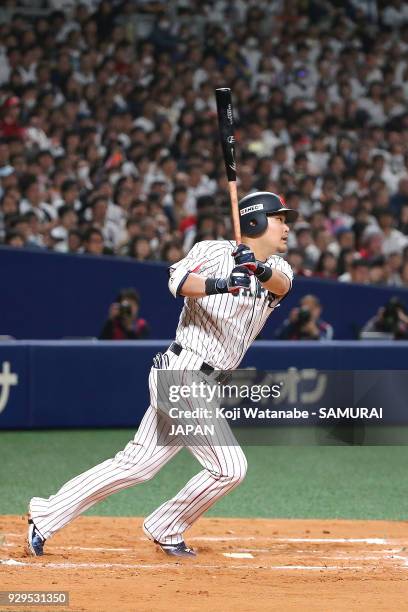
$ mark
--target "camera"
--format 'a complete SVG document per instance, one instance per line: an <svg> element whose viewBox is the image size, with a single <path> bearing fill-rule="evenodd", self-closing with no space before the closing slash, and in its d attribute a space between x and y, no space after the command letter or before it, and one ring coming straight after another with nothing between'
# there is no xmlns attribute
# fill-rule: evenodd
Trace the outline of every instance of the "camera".
<svg viewBox="0 0 408 612"><path fill-rule="evenodd" d="M311 320L311 313L309 309L305 307L303 307L299 309L299 310L296 323L300 327L307 323Z"/></svg>
<svg viewBox="0 0 408 612"><path fill-rule="evenodd" d="M398 310L395 306L391 305L387 305L383 314L382 321L382 326L384 331L393 333L398 322Z"/></svg>
<svg viewBox="0 0 408 612"><path fill-rule="evenodd" d="M380 320L378 325L381 327L381 331L388 333L391 333L395 335L399 333L400 315L400 311L404 312L405 309L402 303L396 298L391 298L387 304L386 304Z"/></svg>
<svg viewBox="0 0 408 612"><path fill-rule="evenodd" d="M122 318L127 317L131 317L132 315L132 307L130 302L126 300L124 300L120 302L119 309L119 316Z"/></svg>

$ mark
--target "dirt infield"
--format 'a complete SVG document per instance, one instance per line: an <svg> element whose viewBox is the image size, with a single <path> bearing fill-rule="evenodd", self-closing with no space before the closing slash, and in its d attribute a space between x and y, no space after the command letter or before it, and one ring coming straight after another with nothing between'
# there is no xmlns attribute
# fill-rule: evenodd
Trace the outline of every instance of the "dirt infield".
<svg viewBox="0 0 408 612"><path fill-rule="evenodd" d="M140 519L82 517L47 542L45 555L41 558L28 557L24 551L25 517L3 516L0 520L0 590L25 590L70 591L70 607L25 606L24 610L58 610L108 612L161 611L228 611L277 610L281 611L394 610L408 609L408 522L369 521L228 519L201 519L185 540L200 553L196 560L176 561L166 556L143 536ZM15 605L11 607L0 606L1 611L23 609Z"/></svg>

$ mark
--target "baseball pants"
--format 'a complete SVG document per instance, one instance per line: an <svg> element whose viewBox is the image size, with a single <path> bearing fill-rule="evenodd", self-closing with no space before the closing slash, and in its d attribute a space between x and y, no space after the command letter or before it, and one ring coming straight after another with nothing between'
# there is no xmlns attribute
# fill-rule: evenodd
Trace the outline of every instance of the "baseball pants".
<svg viewBox="0 0 408 612"><path fill-rule="evenodd" d="M46 498L35 497L30 501L29 512L40 534L47 539L93 505L114 493L151 479L164 465L185 446L201 463L203 469L196 475L171 499L165 502L144 520L144 530L150 538L166 544L176 544L182 541L184 532L219 499L239 484L245 476L247 467L245 455L235 439L226 420L217 420L215 435L190 444L191 438L181 436L176 443L163 445L160 441L166 438L171 426L169 420L164 418L157 403L157 369L151 368L149 382L151 403L143 418L135 437L116 455L70 480L56 494ZM183 350L179 356L168 350L164 355L165 369L178 371L189 370L199 370L203 360L191 351ZM198 406L195 399L194 407Z"/></svg>

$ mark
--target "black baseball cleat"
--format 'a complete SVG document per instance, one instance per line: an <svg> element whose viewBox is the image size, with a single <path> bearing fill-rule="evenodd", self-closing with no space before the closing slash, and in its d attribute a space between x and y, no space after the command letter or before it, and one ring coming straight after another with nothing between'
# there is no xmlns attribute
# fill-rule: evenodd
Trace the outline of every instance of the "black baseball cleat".
<svg viewBox="0 0 408 612"><path fill-rule="evenodd" d="M46 540L42 538L37 529L32 519L28 519L28 526L27 545L29 553L34 556L41 556L44 554L43 549Z"/></svg>
<svg viewBox="0 0 408 612"><path fill-rule="evenodd" d="M170 556L181 557L188 557L192 558L197 556L197 553L186 545L187 544L183 541L177 544L165 544L161 543L154 539L154 543L158 545L166 554Z"/></svg>

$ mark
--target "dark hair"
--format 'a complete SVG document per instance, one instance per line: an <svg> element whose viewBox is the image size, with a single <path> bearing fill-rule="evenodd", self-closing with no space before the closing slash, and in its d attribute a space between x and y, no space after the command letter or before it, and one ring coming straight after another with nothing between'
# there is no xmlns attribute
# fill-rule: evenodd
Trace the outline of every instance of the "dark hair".
<svg viewBox="0 0 408 612"><path fill-rule="evenodd" d="M297 255L303 258L304 260L304 255L301 249L294 247L295 248L290 248L287 253L287 255L288 257L292 255Z"/></svg>
<svg viewBox="0 0 408 612"><path fill-rule="evenodd" d="M68 237L73 235L77 236L80 240L82 243L83 238L83 234L77 229L70 229L68 232Z"/></svg>
<svg viewBox="0 0 408 612"><path fill-rule="evenodd" d="M93 235L97 235L101 237L104 242L104 238L102 233L98 228L94 227L91 227L85 232L84 237L84 241L88 243L92 236Z"/></svg>
<svg viewBox="0 0 408 612"><path fill-rule="evenodd" d="M214 207L214 198L211 196L206 195L202 195L197 198L196 205L197 210L209 209L209 208L213 209Z"/></svg>
<svg viewBox="0 0 408 612"><path fill-rule="evenodd" d="M47 156L53 157L51 151L47 149L43 149L39 151L38 152L35 156L34 159L37 161L42 157L46 155Z"/></svg>
<svg viewBox="0 0 408 612"><path fill-rule="evenodd" d="M132 225L138 225L140 224L139 220L133 217L129 217L126 221L126 228L128 228Z"/></svg>
<svg viewBox="0 0 408 612"><path fill-rule="evenodd" d="M28 219L24 217L26 216L20 215L16 215L12 214L7 216L7 227L13 230L18 224L23 223L28 223Z"/></svg>
<svg viewBox="0 0 408 612"><path fill-rule="evenodd" d="M324 271L324 263L326 258L329 257L334 258L335 262L336 258L334 254L327 250L322 252L318 260L315 272L320 273Z"/></svg>
<svg viewBox="0 0 408 612"><path fill-rule="evenodd" d="M187 193L187 188L183 185L176 185L174 189L173 190L173 196L174 196L178 193Z"/></svg>
<svg viewBox="0 0 408 612"><path fill-rule="evenodd" d="M350 266L354 269L360 267L364 267L368 268L369 267L369 263L366 258L365 260L363 257L355 257L352 262Z"/></svg>
<svg viewBox="0 0 408 612"><path fill-rule="evenodd" d="M150 249L150 242L149 240L146 236L142 235L141 236L137 236L132 239L129 243L128 250L128 256L133 257L135 257L134 252L135 246L140 242L143 240L148 242Z"/></svg>
<svg viewBox="0 0 408 612"><path fill-rule="evenodd" d="M70 179L68 179L64 181L61 186L61 192L63 193L77 186L76 182Z"/></svg>
<svg viewBox="0 0 408 612"><path fill-rule="evenodd" d="M20 217L21 220L23 221L30 222L30 220L34 218L37 219L37 216L35 212L31 210L29 210Z"/></svg>
<svg viewBox="0 0 408 612"><path fill-rule="evenodd" d="M182 249L182 245L177 241L168 241L163 247L160 254L161 258L161 260L166 261L167 261L167 257L168 253L171 248L175 248Z"/></svg>
<svg viewBox="0 0 408 612"><path fill-rule="evenodd" d="M58 211L58 215L59 219L61 219L69 212L74 212L74 208L71 206L67 205L63 205L59 207Z"/></svg>
<svg viewBox="0 0 408 612"><path fill-rule="evenodd" d="M4 240L4 244L10 244L13 239L17 237L21 238L24 243L25 243L25 241L24 237L20 232L14 231L11 231L7 232Z"/></svg>
<svg viewBox="0 0 408 612"><path fill-rule="evenodd" d="M98 202L102 201L106 203L110 202L109 201L107 197L102 195L98 195L92 199L91 202L91 206L94 207Z"/></svg>
<svg viewBox="0 0 408 612"><path fill-rule="evenodd" d="M347 255L354 252L353 249L349 248L342 248L340 252L337 263L337 275L342 275L345 271L346 273L346 259Z"/></svg>
<svg viewBox="0 0 408 612"><path fill-rule="evenodd" d="M122 302L122 301L127 299L132 300L138 304L139 306L140 304L140 296L137 290L133 288L126 288L121 290L117 296L116 301L118 302Z"/></svg>
<svg viewBox="0 0 408 612"><path fill-rule="evenodd" d="M24 195L26 195L31 186L37 184L37 180L35 176L36 175L29 174L25 174L20 180L20 187Z"/></svg>

